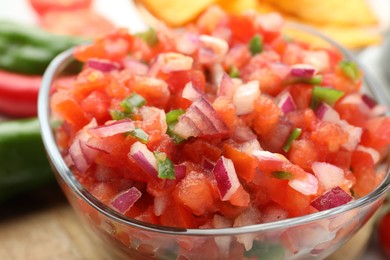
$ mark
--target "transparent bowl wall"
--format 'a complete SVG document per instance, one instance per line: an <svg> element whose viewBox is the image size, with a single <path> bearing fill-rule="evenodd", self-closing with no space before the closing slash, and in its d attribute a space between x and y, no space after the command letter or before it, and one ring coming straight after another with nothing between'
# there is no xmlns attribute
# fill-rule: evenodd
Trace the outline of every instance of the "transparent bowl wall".
<svg viewBox="0 0 390 260"><path fill-rule="evenodd" d="M44 144L60 185L72 206L81 218L100 239L108 252L118 258L135 259L306 259L322 259L334 252L353 236L372 216L376 212L383 202L390 183L389 172L389 159L382 164L387 174L383 182L370 194L351 203L332 209L305 216L269 223L243 227L224 229L182 229L158 226L130 219L111 209L100 202L81 186L64 161L57 147L53 133L54 129L49 105L53 82L72 66L72 50L68 50L57 57L50 65L45 73L39 97L39 116ZM336 43L309 28L299 25L289 25L287 34L311 41L315 40L341 50L345 57L354 60L350 54ZM363 90L375 98L381 103L387 103L382 89L369 76L365 74Z"/></svg>

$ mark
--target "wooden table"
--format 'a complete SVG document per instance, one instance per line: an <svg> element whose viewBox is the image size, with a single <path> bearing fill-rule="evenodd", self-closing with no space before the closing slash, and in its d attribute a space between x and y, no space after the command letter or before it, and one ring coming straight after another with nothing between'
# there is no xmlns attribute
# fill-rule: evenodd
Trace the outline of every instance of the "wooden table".
<svg viewBox="0 0 390 260"><path fill-rule="evenodd" d="M54 260L58 259L75 260L102 260L111 259L103 249L95 243L99 243L93 240L93 236L84 227L77 216L70 207L61 191L57 185L53 184L38 191L22 195L9 201L5 204L0 205L0 259L9 260ZM336 260L340 259L347 260L355 260L359 259L358 252L350 248L357 248L364 249L366 240L370 235L372 225L368 225L346 246L329 259Z"/></svg>

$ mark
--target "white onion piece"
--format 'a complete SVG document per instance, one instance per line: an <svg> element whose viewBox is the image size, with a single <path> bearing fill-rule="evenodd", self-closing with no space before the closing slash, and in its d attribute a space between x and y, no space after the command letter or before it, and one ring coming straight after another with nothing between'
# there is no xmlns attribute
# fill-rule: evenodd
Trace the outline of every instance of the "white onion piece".
<svg viewBox="0 0 390 260"><path fill-rule="evenodd" d="M318 181L316 177L311 174L307 173L305 179L295 179L289 180L288 185L292 188L301 193L305 195L313 195L317 193L318 189Z"/></svg>
<svg viewBox="0 0 390 260"><path fill-rule="evenodd" d="M255 20L256 25L260 26L263 30L267 31L278 32L283 28L285 21L285 20L279 13L275 12L270 12L272 13L263 14L260 16L256 16L256 22Z"/></svg>
<svg viewBox="0 0 390 260"><path fill-rule="evenodd" d="M228 44L225 40L215 37L207 35L201 35L199 38L200 42L199 53L199 62L204 64L217 63L222 62L227 53L227 52L229 48Z"/></svg>
<svg viewBox="0 0 390 260"><path fill-rule="evenodd" d="M236 171L235 171L233 162L229 159L222 156L217 162L212 172L216 180L221 199L223 201L229 200L232 195L236 192L240 185L240 183L237 177Z"/></svg>
<svg viewBox="0 0 390 260"><path fill-rule="evenodd" d="M202 133L192 120L186 115L185 114L181 116L180 116L177 124L173 127L172 132L173 132L183 138L186 139L192 136L196 137Z"/></svg>
<svg viewBox="0 0 390 260"><path fill-rule="evenodd" d="M161 196L159 197L154 197L153 211L156 216L161 216L162 214L165 210L169 202L169 196Z"/></svg>
<svg viewBox="0 0 390 260"><path fill-rule="evenodd" d="M242 125L243 126L237 126L234 130L233 134L233 138L237 140L237 141L244 142L252 140L257 139L257 135L252 131L252 129L246 126Z"/></svg>
<svg viewBox="0 0 390 260"><path fill-rule="evenodd" d="M311 78L317 73L317 69L313 66L309 64L295 64L291 66L290 75L294 77L305 78Z"/></svg>
<svg viewBox="0 0 390 260"><path fill-rule="evenodd" d="M201 97L201 93L195 88L192 82L188 82L183 89L182 93L182 97L193 102L194 101L200 97Z"/></svg>
<svg viewBox="0 0 390 260"><path fill-rule="evenodd" d="M281 79L286 79L290 74L291 68L287 65L283 63L278 62L274 62L274 63L269 64L269 67L274 75L276 75Z"/></svg>
<svg viewBox="0 0 390 260"><path fill-rule="evenodd" d="M305 51L303 54L303 63L308 64L313 66L319 71L323 71L329 69L330 65L330 62L329 55L326 51L322 50L315 50L311 51Z"/></svg>
<svg viewBox="0 0 390 260"><path fill-rule="evenodd" d="M232 98L238 86L237 86L233 80L228 74L224 73L222 76L221 82L220 82L218 90L218 96L227 96Z"/></svg>
<svg viewBox="0 0 390 260"><path fill-rule="evenodd" d="M198 49L199 45L199 36L196 34L192 32L185 32L177 38L176 43L176 49L180 52L187 55L191 55L192 54Z"/></svg>
<svg viewBox="0 0 390 260"><path fill-rule="evenodd" d="M127 212L142 195L142 193L135 187L133 187L117 195L111 202L111 206L119 212L123 214Z"/></svg>
<svg viewBox="0 0 390 260"><path fill-rule="evenodd" d="M238 149L243 152L249 155L251 155L256 152L258 151L262 151L263 150L258 140L257 139L253 139L248 141L247 141L238 145Z"/></svg>
<svg viewBox="0 0 390 260"><path fill-rule="evenodd" d="M261 161L282 161L287 159L283 157L283 155L266 151L260 150L262 151L257 150L252 153L252 155L259 159Z"/></svg>
<svg viewBox="0 0 390 260"><path fill-rule="evenodd" d="M233 227L248 226L252 225L259 224L261 220L261 213L255 208L251 207L242 213L234 220ZM237 235L237 241L242 244L243 244L247 252L251 249L253 245L253 241L256 237L256 233L245 233L247 234L243 234Z"/></svg>
<svg viewBox="0 0 390 260"><path fill-rule="evenodd" d="M109 72L113 70L118 70L120 67L118 63L113 62L109 60L101 59L89 59L87 62L87 66L94 69L104 72Z"/></svg>
<svg viewBox="0 0 390 260"><path fill-rule="evenodd" d="M355 149L359 143L361 139L362 133L363 135L363 130L362 128L351 125L346 121L344 120L340 120L339 124L343 129L344 131L348 133L348 139L346 143L342 144L342 147L348 151L351 151Z"/></svg>
<svg viewBox="0 0 390 260"><path fill-rule="evenodd" d="M137 141L132 146L130 150L129 156L131 156L143 170L150 174L153 178L158 176L158 164L156 159L154 155L151 151L149 151L146 145L142 143Z"/></svg>
<svg viewBox="0 0 390 260"><path fill-rule="evenodd" d="M156 60L152 65L149 70L149 75L152 76L156 76L160 70L165 73L167 73L177 71L190 70L192 67L193 62L193 58L179 53L173 52L165 52L167 53L163 53L159 54Z"/></svg>
<svg viewBox="0 0 390 260"><path fill-rule="evenodd" d="M254 103L256 99L260 96L260 86L259 81L255 80L253 80L242 85L237 88L233 96L233 104L235 105L236 109L236 114L238 115L242 115L247 114L253 111L254 107Z"/></svg>
<svg viewBox="0 0 390 260"><path fill-rule="evenodd" d="M367 153L372 157L374 164L376 164L378 163L380 159L380 155L378 151L370 147L362 146L363 145L358 145L356 149L357 151L361 151Z"/></svg>
<svg viewBox="0 0 390 260"><path fill-rule="evenodd" d="M232 236L216 236L214 239L217 246L218 246L221 256L226 258L229 256L231 240L232 240ZM215 213L213 220L213 224L214 228L231 228L233 224L231 220L220 215L216 214Z"/></svg>
<svg viewBox="0 0 390 260"><path fill-rule="evenodd" d="M111 121L107 125L97 126L93 128L88 129L88 132L92 135L96 137L107 137L122 133L133 131L135 128L134 123L129 119L127 118L119 120Z"/></svg>
<svg viewBox="0 0 390 260"><path fill-rule="evenodd" d="M312 169L319 182L320 182L325 189L325 190L329 190L337 186L340 186L344 181L344 173L343 169L331 164L323 162L313 162L312 165Z"/></svg>
<svg viewBox="0 0 390 260"><path fill-rule="evenodd" d="M339 206L343 205L353 200L353 198L347 193L342 189L339 187L335 187L328 191L323 194L311 202L311 206L320 211L321 211L333 208Z"/></svg>
<svg viewBox="0 0 390 260"><path fill-rule="evenodd" d="M278 105L281 109L283 112L285 114L292 111L296 110L296 106L294 101L290 93L289 92L285 92L279 97L278 98L279 100Z"/></svg>
<svg viewBox="0 0 390 260"><path fill-rule="evenodd" d="M370 114L369 112L370 117L377 117L385 115L388 112L389 108L389 107L385 105L377 104L379 105L377 105L371 109Z"/></svg>
<svg viewBox="0 0 390 260"><path fill-rule="evenodd" d="M80 144L80 140L76 140L70 145L69 150L69 154L72 161L77 170L81 173L85 173L87 169L88 169L90 165L87 161L81 149Z"/></svg>
<svg viewBox="0 0 390 260"><path fill-rule="evenodd" d="M141 62L131 59L125 59L124 62L124 66L131 74L142 75L147 75L148 71L148 66L145 64Z"/></svg>

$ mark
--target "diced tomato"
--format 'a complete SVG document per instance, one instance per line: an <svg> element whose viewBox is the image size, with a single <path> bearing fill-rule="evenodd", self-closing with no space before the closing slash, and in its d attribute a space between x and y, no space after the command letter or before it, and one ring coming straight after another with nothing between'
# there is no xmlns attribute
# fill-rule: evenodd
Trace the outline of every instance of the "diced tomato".
<svg viewBox="0 0 390 260"><path fill-rule="evenodd" d="M221 96L214 100L213 104L212 104L217 113L225 124L227 125L230 130L234 129L238 123L239 119L236 114L236 108L232 101L229 97L225 96Z"/></svg>
<svg viewBox="0 0 390 260"><path fill-rule="evenodd" d="M373 118L366 121L365 126L367 130L363 133L361 144L374 148L380 152L383 153L388 146L390 142L390 117L376 117L378 118Z"/></svg>
<svg viewBox="0 0 390 260"><path fill-rule="evenodd" d="M272 132L275 128L278 123L281 112L280 108L275 104L273 100L265 96L261 95L255 102L254 107L255 105L254 118L253 127L256 133L260 135L266 135Z"/></svg>
<svg viewBox="0 0 390 260"><path fill-rule="evenodd" d="M207 158L209 160L213 162L216 162L220 157L222 153L221 149L213 145L206 141L200 140L196 140L193 142L191 142L184 144L182 151L184 156L190 161L200 164L201 163L203 158Z"/></svg>
<svg viewBox="0 0 390 260"><path fill-rule="evenodd" d="M228 23L227 25L230 29L232 33L231 38L231 44L242 43L248 43L253 36L255 31L253 23L251 20L251 17L245 16L230 15L228 19Z"/></svg>
<svg viewBox="0 0 390 260"><path fill-rule="evenodd" d="M235 166L235 170L236 170L238 176L248 182L251 182L256 174L257 162L255 158L243 152L236 148L232 145L225 143L223 147L223 155L228 158L232 160Z"/></svg>
<svg viewBox="0 0 390 260"><path fill-rule="evenodd" d="M311 140L318 144L327 146L327 147L330 152L334 152L340 149L341 145L347 142L348 138L348 133L347 133L338 125L330 122L320 121L317 125L316 129L312 132L311 136Z"/></svg>
<svg viewBox="0 0 390 260"><path fill-rule="evenodd" d="M193 86L201 91L205 91L205 84L206 80L204 75L202 71L198 70L188 70L184 71L174 71L169 73L166 80L168 84L169 90L173 93L174 93L178 92L184 88L187 83L192 82Z"/></svg>
<svg viewBox="0 0 390 260"><path fill-rule="evenodd" d="M171 200L166 209L162 214L160 217L160 223L165 226L175 227L186 228L193 228L197 226L197 220L195 216L184 206L180 203L176 202L175 200Z"/></svg>
<svg viewBox="0 0 390 260"><path fill-rule="evenodd" d="M361 81L355 82L346 76L344 74L338 66L336 66L334 72L330 73L325 73L323 74L322 85L332 87L335 89L342 91L346 94L352 93L360 90L361 86Z"/></svg>
<svg viewBox="0 0 390 260"><path fill-rule="evenodd" d="M250 202L250 196L248 192L244 189L242 185L240 185L236 192L235 192L229 200L232 205L240 207L248 207Z"/></svg>
<svg viewBox="0 0 390 260"><path fill-rule="evenodd" d="M106 95L99 91L94 91L90 94L83 100L82 101L80 105L82 109L92 117L96 118L97 122L103 123L104 122L110 119L111 119L109 112L109 107L110 105L108 97Z"/></svg>
<svg viewBox="0 0 390 260"><path fill-rule="evenodd" d="M176 200L184 206L190 209L192 213L198 216L214 210L215 193L213 195L213 190L209 181L201 172L191 172L178 184L175 190L175 194Z"/></svg>
<svg viewBox="0 0 390 260"><path fill-rule="evenodd" d="M342 99L334 105L336 110L339 114L341 119L343 119L347 121L351 124L356 126L363 127L366 121L369 117L368 112L368 108L365 112L362 108L361 110L361 105L357 104L349 103L342 102Z"/></svg>
<svg viewBox="0 0 390 260"><path fill-rule="evenodd" d="M164 108L167 104L170 94L167 83L159 79L147 77L143 77L139 76L134 78L129 84L129 88L134 92L142 96L146 99L148 106L155 106L159 108Z"/></svg>
<svg viewBox="0 0 390 260"><path fill-rule="evenodd" d="M298 110L301 110L309 108L312 96L312 92L313 86L308 84L294 84L290 86L289 91L291 95Z"/></svg>
<svg viewBox="0 0 390 260"><path fill-rule="evenodd" d="M263 147L268 150L272 152L276 152L281 153L283 152L283 147L287 141L287 140L291 133L292 129L292 124L287 120L283 117L280 117L277 123L273 129L273 130L269 132L258 137Z"/></svg>
<svg viewBox="0 0 390 260"><path fill-rule="evenodd" d="M297 165L304 169L304 170L311 171L311 163L312 163L318 160L317 149L316 145L311 141L309 140L301 139L299 140L295 140L292 144L289 153L289 158L292 163Z"/></svg>
<svg viewBox="0 0 390 260"><path fill-rule="evenodd" d="M78 103L71 99L67 99L69 100L63 100L56 104L54 104L54 108L57 113L59 114L69 123L77 130L81 129L81 128L89 123L91 118L88 117L88 116L82 109Z"/></svg>

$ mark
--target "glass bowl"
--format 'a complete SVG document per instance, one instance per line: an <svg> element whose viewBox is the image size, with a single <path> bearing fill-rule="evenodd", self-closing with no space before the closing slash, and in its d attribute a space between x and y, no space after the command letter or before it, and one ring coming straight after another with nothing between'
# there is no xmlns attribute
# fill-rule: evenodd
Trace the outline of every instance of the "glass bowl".
<svg viewBox="0 0 390 260"><path fill-rule="evenodd" d="M388 157L381 166L387 174L380 185L368 195L352 202L335 208L303 216L273 222L241 227L216 229L188 229L167 227L150 224L126 217L110 208L95 198L81 185L68 167L57 146L54 134L57 122L52 116L50 108L50 97L54 90L53 83L64 74L74 61L72 55L73 49L64 52L54 59L44 74L42 86L40 91L38 108L43 140L48 156L56 175L58 181L73 208L87 225L101 240L107 249L117 258L130 259L322 259L330 255L347 242L369 220L382 204L390 184L389 169L389 162ZM312 29L301 25L289 24L286 34L308 40L316 39L319 44L326 44L340 50L347 59L354 60L351 54L341 46ZM364 90L382 104L387 103L381 89L369 76L364 75ZM244 247L245 241L253 242L251 249L247 251Z"/></svg>

